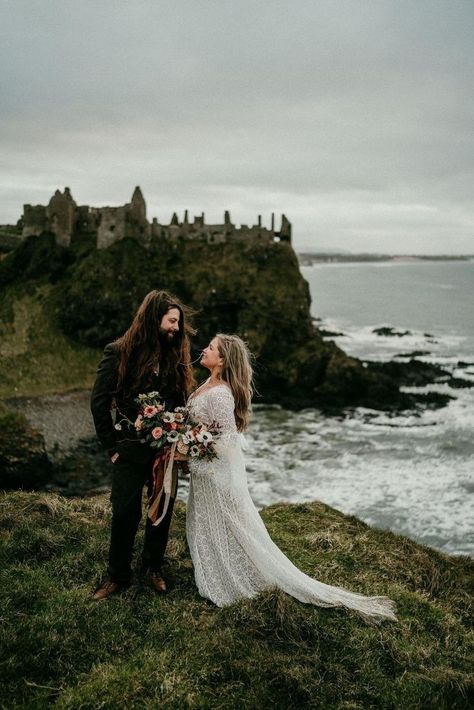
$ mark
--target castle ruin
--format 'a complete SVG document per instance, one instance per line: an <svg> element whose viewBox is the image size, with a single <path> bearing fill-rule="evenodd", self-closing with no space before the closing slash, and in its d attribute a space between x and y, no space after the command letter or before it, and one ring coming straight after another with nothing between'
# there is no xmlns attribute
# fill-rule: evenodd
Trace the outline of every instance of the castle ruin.
<svg viewBox="0 0 474 710"><path fill-rule="evenodd" d="M291 242L291 224L283 213L279 232L275 228L274 212L271 217L271 228L263 227L261 216L258 216L257 224L250 226L243 224L239 227L232 223L229 211L225 211L223 224L206 224L204 212L190 221L186 209L182 222L174 212L170 224L161 224L155 217L150 224L146 215L146 204L139 186L134 191L130 203L117 207L103 207L77 206L67 186L62 194L58 189L50 200L47 206L25 204L22 219L22 237L41 234L46 231L54 233L58 245L69 246L73 236L85 233L97 233L97 248L106 248L120 240L129 237L134 238L146 247L155 238L201 240L214 244L230 242L247 242L270 243L280 241Z"/></svg>

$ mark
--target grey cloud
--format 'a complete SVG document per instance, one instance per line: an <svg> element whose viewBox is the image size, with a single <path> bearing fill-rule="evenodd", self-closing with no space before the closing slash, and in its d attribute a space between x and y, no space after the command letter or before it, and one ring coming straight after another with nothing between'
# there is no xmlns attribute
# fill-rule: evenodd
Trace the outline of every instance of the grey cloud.
<svg viewBox="0 0 474 710"><path fill-rule="evenodd" d="M334 245L342 248L399 251L414 243L420 251L472 251L473 200L471 187L473 174L472 100L474 7L471 2L307 1L262 3L194 0L187 2L27 2L3 2L1 94L0 223L17 219L23 202L44 202L55 187L69 184L80 203L117 204L127 200L134 184L142 184L151 214L167 220L174 209L204 209L211 219L221 219L223 209L231 208L237 221L252 221L257 213L284 212L293 220L296 246Z"/></svg>

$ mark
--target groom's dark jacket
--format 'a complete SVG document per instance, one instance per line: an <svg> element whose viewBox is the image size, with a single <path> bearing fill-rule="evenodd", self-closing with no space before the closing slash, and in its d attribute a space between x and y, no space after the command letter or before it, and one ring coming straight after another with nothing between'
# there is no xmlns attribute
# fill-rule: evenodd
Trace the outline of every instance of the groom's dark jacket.
<svg viewBox="0 0 474 710"><path fill-rule="evenodd" d="M117 392L117 373L119 361L117 347L112 343L105 347L103 357L99 365L91 396L91 408L97 435L102 445L111 455L117 451L121 459L128 462L144 464L152 460L153 452L148 445L140 442L140 438L133 426L139 411L139 406L136 401L139 395L158 390L161 399L165 401L167 409L185 405L185 394L177 388L174 373L167 366L160 367L159 373L151 372L134 392ZM120 431L114 427L118 422L121 426ZM115 424L112 411L115 410Z"/></svg>

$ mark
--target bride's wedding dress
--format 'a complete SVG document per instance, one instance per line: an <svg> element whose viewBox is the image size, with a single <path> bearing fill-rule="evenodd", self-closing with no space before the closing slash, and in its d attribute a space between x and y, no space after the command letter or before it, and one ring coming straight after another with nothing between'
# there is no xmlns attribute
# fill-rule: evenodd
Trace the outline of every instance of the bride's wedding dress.
<svg viewBox="0 0 474 710"><path fill-rule="evenodd" d="M223 384L196 393L190 398L189 407L194 420L210 424L216 422L220 425L222 434L216 442L217 458L211 461L190 459L190 487L187 508L187 538L194 566L196 583L200 594L220 606L228 605L241 598L254 596L262 590L277 587L301 601L324 607L343 606L356 611L369 621L378 622L384 619L395 619L394 603L386 597L368 597L320 582L300 571L272 541L248 492L245 464L241 446L241 436L237 431L234 416L234 400L230 388Z"/></svg>

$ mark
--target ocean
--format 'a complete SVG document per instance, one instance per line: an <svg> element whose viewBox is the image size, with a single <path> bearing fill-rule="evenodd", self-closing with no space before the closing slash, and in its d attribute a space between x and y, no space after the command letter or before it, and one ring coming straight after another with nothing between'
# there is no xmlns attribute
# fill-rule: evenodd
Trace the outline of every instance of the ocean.
<svg viewBox="0 0 474 710"><path fill-rule="evenodd" d="M407 535L412 539L451 554L474 555L474 389L453 389L445 382L417 390L437 390L455 397L444 409L424 411L420 416L410 412L393 415L360 407L346 416L327 416L312 408L294 413L277 406L256 406L249 430L244 437L250 495L259 508L279 502L303 502L319 500L376 527ZM406 360L413 351L423 352L422 360L438 363L458 377L474 382L474 262L441 262L333 263L301 268L311 288L313 315L322 329L342 334L333 339L349 354L368 360ZM41 422L49 453L54 457L65 453L82 439L96 440L89 408L89 391L28 399L28 411L34 426ZM91 494L109 489L100 467L86 484ZM387 337L373 333L375 327L390 326L403 335ZM186 501L189 484L186 477L181 478L177 496ZM75 481L65 480L65 492L74 494ZM22 399L10 404L25 409Z"/></svg>
<svg viewBox="0 0 474 710"><path fill-rule="evenodd" d="M246 437L246 450L249 490L258 508L281 501L296 502L319 500L346 513L355 515L373 526L399 533L450 554L474 555L474 389L451 389L446 383L425 387L455 396L446 408L415 415L409 412L395 416L363 408L346 417L328 417L311 408L294 414L279 407L256 407L251 427ZM333 339L347 352L362 359L383 361L418 350L425 353L420 359L441 364L457 376L474 381L474 261L415 262L327 263L301 268L311 288L312 313L322 328L344 334ZM388 337L374 334L373 329L387 325L406 335Z"/></svg>

